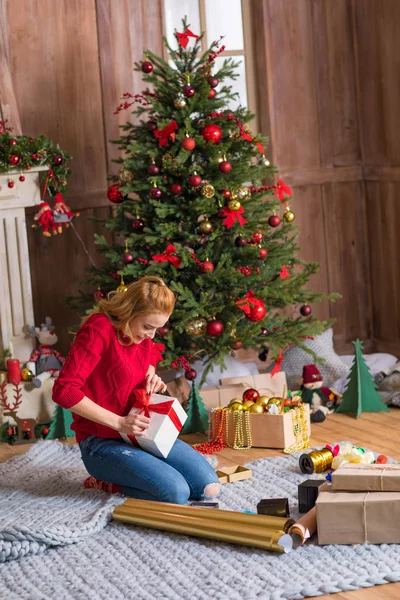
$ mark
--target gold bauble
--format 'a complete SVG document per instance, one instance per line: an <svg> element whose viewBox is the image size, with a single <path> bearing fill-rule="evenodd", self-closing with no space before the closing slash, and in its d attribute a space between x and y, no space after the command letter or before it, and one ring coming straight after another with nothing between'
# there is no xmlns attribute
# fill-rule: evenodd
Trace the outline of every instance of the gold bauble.
<svg viewBox="0 0 400 600"><path fill-rule="evenodd" d="M243 406L245 406L248 410L254 403L254 402L250 400L247 400L243 402Z"/></svg>
<svg viewBox="0 0 400 600"><path fill-rule="evenodd" d="M23 368L21 371L21 376L23 381L30 381L33 379L34 375L32 371L28 368Z"/></svg>
<svg viewBox="0 0 400 600"><path fill-rule="evenodd" d="M186 101L184 97L183 96L179 96L174 100L174 104L175 108L180 109L182 109L186 107Z"/></svg>
<svg viewBox="0 0 400 600"><path fill-rule="evenodd" d="M242 403L236 402L234 403L229 405L229 411L234 412L241 412L243 411L243 407Z"/></svg>
<svg viewBox="0 0 400 600"><path fill-rule="evenodd" d="M279 405L282 404L282 398L275 397L271 397L268 402L268 404L275 404Z"/></svg>
<svg viewBox="0 0 400 600"><path fill-rule="evenodd" d="M266 409L268 412L268 408L272 405L276 405L279 411L279 413L282 413L283 412L284 404L284 400L283 398L273 397L271 398L270 398L267 406Z"/></svg>
<svg viewBox="0 0 400 600"><path fill-rule="evenodd" d="M209 183L205 183L201 188L201 195L206 198L212 198L215 194L215 188Z"/></svg>
<svg viewBox="0 0 400 600"><path fill-rule="evenodd" d="M240 200L232 199L228 202L228 206L230 210L235 211L236 211L240 210L241 206Z"/></svg>
<svg viewBox="0 0 400 600"><path fill-rule="evenodd" d="M118 175L119 183L123 184L128 183L132 183L134 179L134 174L128 170L122 165L121 166L118 171Z"/></svg>
<svg viewBox="0 0 400 600"><path fill-rule="evenodd" d="M126 285L125 284L123 277L121 275L121 280L120 285L116 288L116 292L119 293L125 293L128 289Z"/></svg>
<svg viewBox="0 0 400 600"><path fill-rule="evenodd" d="M241 139L241 134L239 130L235 130L229 134L229 138L233 140L237 140Z"/></svg>
<svg viewBox="0 0 400 600"><path fill-rule="evenodd" d="M240 398L232 398L230 401L228 406L230 406L232 404L238 403L242 404L242 399Z"/></svg>
<svg viewBox="0 0 400 600"><path fill-rule="evenodd" d="M268 405L270 399L269 397L265 395L261 395L257 400L257 403L262 404L264 407Z"/></svg>
<svg viewBox="0 0 400 600"><path fill-rule="evenodd" d="M249 195L249 189L245 186L240 186L236 193L239 200L243 200L245 198Z"/></svg>
<svg viewBox="0 0 400 600"><path fill-rule="evenodd" d="M294 221L295 217L295 214L291 211L289 207L287 207L283 215L283 220L289 223Z"/></svg>
<svg viewBox="0 0 400 600"><path fill-rule="evenodd" d="M261 414L265 413L264 412L264 407L263 405L258 403L259 402L256 402L248 409L250 413Z"/></svg>
<svg viewBox="0 0 400 600"><path fill-rule="evenodd" d="M198 337L203 336L206 330L207 324L206 319L197 317L198 318L193 318L189 320L186 324L185 329L185 333L193 337Z"/></svg>
<svg viewBox="0 0 400 600"><path fill-rule="evenodd" d="M200 232L205 233L210 233L212 229L212 223L206 219L199 224L199 228Z"/></svg>
<svg viewBox="0 0 400 600"><path fill-rule="evenodd" d="M37 151L36 154L38 157L38 158L42 160L47 158L47 151L45 149L41 149Z"/></svg>

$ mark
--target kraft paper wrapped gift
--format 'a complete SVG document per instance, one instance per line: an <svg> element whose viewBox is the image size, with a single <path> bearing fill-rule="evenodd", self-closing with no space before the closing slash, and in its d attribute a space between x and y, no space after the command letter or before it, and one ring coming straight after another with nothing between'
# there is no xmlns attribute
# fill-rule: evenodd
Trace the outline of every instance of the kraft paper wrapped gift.
<svg viewBox="0 0 400 600"><path fill-rule="evenodd" d="M242 395L244 388L236 386L216 386L205 388L200 389L200 395L207 410L211 410L213 408L223 407L228 405L231 400L236 397L242 398Z"/></svg>
<svg viewBox="0 0 400 600"><path fill-rule="evenodd" d="M150 418L150 424L143 434L137 437L119 432L124 441L132 445L138 445L144 450L156 456L163 458L167 457L175 441L187 418L186 414L178 400L164 395L154 394L148 399L144 393L138 395L133 407L130 412L140 413Z"/></svg>
<svg viewBox="0 0 400 600"><path fill-rule="evenodd" d="M320 491L316 503L318 538L318 543L322 545L331 544L359 544L366 543L381 544L400 543L400 492L346 492Z"/></svg>
<svg viewBox="0 0 400 600"><path fill-rule="evenodd" d="M336 491L377 491L400 492L400 464L388 464L384 465L378 464L359 464L345 463L332 473L332 489Z"/></svg>
<svg viewBox="0 0 400 600"><path fill-rule="evenodd" d="M261 395L265 395L269 397L282 397L284 391L287 392L287 386L286 375L284 371L280 371L273 375L268 373L235 377L221 379L221 385L231 385L240 386L242 389L238 396L241 397L243 391L249 388L256 389Z"/></svg>
<svg viewBox="0 0 400 600"><path fill-rule="evenodd" d="M275 448L284 449L296 443L296 438L293 429L293 418L294 411L289 411L285 413L276 415L250 413L239 413L239 418L241 418L243 431L245 432L244 414L248 414L250 426L252 447ZM223 439L231 446L234 445L235 438L234 419L234 412L227 412L228 428L228 432L227 439ZM215 429L215 419L216 411L212 411L210 421L210 439L214 439L218 433ZM305 404L307 418L308 432L310 435L310 418L309 405ZM243 442L248 443L246 438Z"/></svg>

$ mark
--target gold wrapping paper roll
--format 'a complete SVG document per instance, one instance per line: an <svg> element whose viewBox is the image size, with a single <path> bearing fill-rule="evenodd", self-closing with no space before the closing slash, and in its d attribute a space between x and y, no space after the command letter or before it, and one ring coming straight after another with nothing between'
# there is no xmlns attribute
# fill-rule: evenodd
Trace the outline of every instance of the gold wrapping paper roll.
<svg viewBox="0 0 400 600"><path fill-rule="evenodd" d="M294 519L283 517L278 517L266 515L250 514L225 510L220 510L210 511L209 509L203 508L144 500L128 499L122 506L138 512L143 510L151 510L158 513L163 513L201 517L205 518L210 522L228 521L230 523L234 523L241 524L245 526L255 526L259 528L264 528L283 531L287 533L290 527L295 523Z"/></svg>
<svg viewBox="0 0 400 600"><path fill-rule="evenodd" d="M114 509L113 518L123 522L181 534L255 547L275 552L286 553L292 549L292 541L289 535L282 531L275 531L268 529L240 526L235 523L224 522L216 523L201 517L162 513L158 514L156 511L142 509L138 512L123 505ZM192 509L197 512L197 507Z"/></svg>

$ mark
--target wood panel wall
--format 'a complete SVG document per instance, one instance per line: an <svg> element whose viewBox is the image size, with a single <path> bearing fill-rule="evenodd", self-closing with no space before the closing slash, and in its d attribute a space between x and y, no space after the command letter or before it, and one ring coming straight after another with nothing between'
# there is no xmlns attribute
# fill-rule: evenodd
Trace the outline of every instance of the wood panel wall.
<svg viewBox="0 0 400 600"><path fill-rule="evenodd" d="M397 246L395 205L400 181L400 142L396 134L397 104L399 80L396 53L396 26L399 22L400 5L397 0L250 0L254 29L253 41L258 95L258 120L263 133L271 136L270 160L278 165L285 181L294 187L295 199L292 205L301 233L302 256L322 264L312 283L317 290L342 292L343 299L335 304L322 303L314 308L316 316L336 318L335 335L337 349L345 351L356 337L385 348L395 347L398 327L397 306L388 311L385 300L396 295L399 285L395 257ZM112 114L124 91L140 92L142 79L133 70L133 62L142 58L145 47L162 53L162 0L18 0L0 0L0 51L5 48L0 66L7 65L9 80L8 106L16 104L23 133L34 135L45 133L73 155L71 184L67 200L82 215L74 223L94 260L98 261L92 235L100 228L86 218L90 215L105 217L110 209L105 192L117 149L107 141L118 137L118 127L128 116ZM36 322L40 323L48 313L56 323L60 336L60 349L66 353L70 339L65 329L78 319L64 304L65 295L73 294L89 260L72 230L49 240L32 231L29 238ZM8 101L0 92L1 104Z"/></svg>

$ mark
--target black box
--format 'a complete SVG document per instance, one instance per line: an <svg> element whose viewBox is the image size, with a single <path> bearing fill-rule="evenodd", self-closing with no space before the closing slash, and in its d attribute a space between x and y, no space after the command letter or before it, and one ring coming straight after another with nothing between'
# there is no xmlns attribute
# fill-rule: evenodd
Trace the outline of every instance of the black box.
<svg viewBox="0 0 400 600"><path fill-rule="evenodd" d="M319 486L325 483L326 479L317 479L313 480L307 480L298 485L298 491L299 513L306 513L314 507L318 496Z"/></svg>
<svg viewBox="0 0 400 600"><path fill-rule="evenodd" d="M274 499L263 499L258 503L257 508L257 513L265 515L283 517L290 517L289 507L289 503L287 498L276 498Z"/></svg>
<svg viewBox="0 0 400 600"><path fill-rule="evenodd" d="M205 508L210 508L219 509L219 504L218 502L206 501L192 501L191 503L190 501L190 506Z"/></svg>

